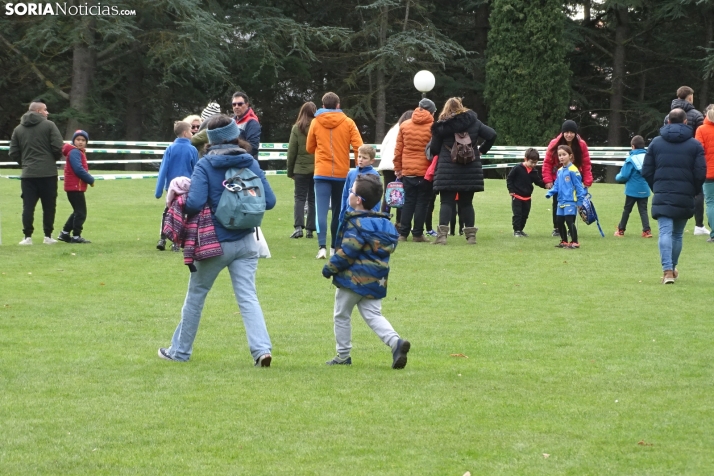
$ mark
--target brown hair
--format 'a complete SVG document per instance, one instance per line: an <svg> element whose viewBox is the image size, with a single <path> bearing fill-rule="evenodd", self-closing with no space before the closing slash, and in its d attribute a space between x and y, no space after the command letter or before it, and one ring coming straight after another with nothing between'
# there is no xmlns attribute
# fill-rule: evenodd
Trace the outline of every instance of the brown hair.
<svg viewBox="0 0 714 476"><path fill-rule="evenodd" d="M176 137L180 137L183 133L191 130L191 124L187 122L182 121L178 121L174 123L174 133Z"/></svg>
<svg viewBox="0 0 714 476"><path fill-rule="evenodd" d="M448 118L454 115L462 113L468 111L468 109L464 107L460 98L452 97L447 100L439 116L439 120L443 120Z"/></svg>
<svg viewBox="0 0 714 476"><path fill-rule="evenodd" d="M536 149L532 148L527 148L524 154L524 158L527 160L533 160L538 161L540 157L538 152Z"/></svg>
<svg viewBox="0 0 714 476"><path fill-rule="evenodd" d="M574 162L574 155L573 151L569 146L565 145L559 145L557 150L559 151L562 150L569 154L569 155L573 161L573 165L575 165Z"/></svg>
<svg viewBox="0 0 714 476"><path fill-rule="evenodd" d="M687 118L686 113L683 109L679 108L674 108L669 114L669 123L675 124L676 123L684 123Z"/></svg>
<svg viewBox="0 0 714 476"><path fill-rule="evenodd" d="M313 102L309 101L304 103L299 112L295 124L298 128L301 133L307 135L310 125L315 116L316 106Z"/></svg>
<svg viewBox="0 0 714 476"><path fill-rule="evenodd" d="M355 194L361 198L363 206L368 210L372 209L381 199L383 191L382 185L378 176L370 174L361 174L363 175L358 175L355 181Z"/></svg>
<svg viewBox="0 0 714 476"><path fill-rule="evenodd" d="M249 107L250 105L250 101L246 93L245 93L241 91L237 91L239 92L235 92L232 97L234 99L237 97L241 97Z"/></svg>
<svg viewBox="0 0 714 476"><path fill-rule="evenodd" d="M375 148L371 145L367 144L362 144L358 149L358 153L362 154L368 157L372 160L374 160L376 156L376 152Z"/></svg>
<svg viewBox="0 0 714 476"><path fill-rule="evenodd" d="M635 147L637 149L644 149L645 147L645 141L643 137L639 135L635 135L631 140L631 146Z"/></svg>
<svg viewBox="0 0 714 476"><path fill-rule="evenodd" d="M335 109L339 106L340 102L340 98L336 93L332 92L328 92L323 95L322 100L322 104L324 108L329 109Z"/></svg>
<svg viewBox="0 0 714 476"><path fill-rule="evenodd" d="M414 110L410 109L410 110L405 111L400 117L397 124L400 125L407 120L412 118L412 117Z"/></svg>
<svg viewBox="0 0 714 476"><path fill-rule="evenodd" d="M678 98L683 100L690 96L690 95L694 94L694 90L690 87L686 86L681 86L677 91L677 96Z"/></svg>

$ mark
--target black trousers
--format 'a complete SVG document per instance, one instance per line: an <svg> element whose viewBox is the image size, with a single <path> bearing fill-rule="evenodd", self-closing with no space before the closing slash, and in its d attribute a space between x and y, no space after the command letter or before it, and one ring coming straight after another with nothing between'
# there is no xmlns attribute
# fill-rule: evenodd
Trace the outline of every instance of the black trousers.
<svg viewBox="0 0 714 476"><path fill-rule="evenodd" d="M411 230L413 237L418 237L423 236L424 228L424 224L430 200L432 196L432 183L424 179L424 177L408 177L404 176L402 180L404 186L405 196L405 201L402 209L399 233L402 236L407 237ZM411 228L413 218L413 228Z"/></svg>
<svg viewBox="0 0 714 476"><path fill-rule="evenodd" d="M432 191L432 195L429 202L425 219L425 228L427 231L434 230L432 217L435 205L437 194Z"/></svg>
<svg viewBox="0 0 714 476"><path fill-rule="evenodd" d="M557 193L553 195L552 194L553 199L552 212L553 221L553 225L554 229L558 229L558 221L557 217L558 203L558 195Z"/></svg>
<svg viewBox="0 0 714 476"><path fill-rule="evenodd" d="M525 227L531 208L531 200L522 200L512 197L512 209L513 215L512 220L512 224L514 232L519 231L523 231Z"/></svg>
<svg viewBox="0 0 714 476"><path fill-rule="evenodd" d="M305 228L310 231L315 231L315 192L313 174L294 174L294 227ZM306 201L308 206L307 219L305 221L305 205Z"/></svg>
<svg viewBox="0 0 714 476"><path fill-rule="evenodd" d="M34 231L34 213L38 201L41 201L43 212L43 230L45 236L51 237L54 227L54 223L56 211L56 205L58 189L58 180L56 175L51 177L31 178L21 178L21 197L23 201L23 210L22 214L23 232L26 237L31 237Z"/></svg>
<svg viewBox="0 0 714 476"><path fill-rule="evenodd" d="M72 232L74 236L81 236L83 225L86 222L87 212L85 196L85 192L77 191L70 191L65 192L74 212L69 217L62 230L67 233Z"/></svg>
<svg viewBox="0 0 714 476"><path fill-rule="evenodd" d="M475 222L475 214L472 201L473 201L474 192L440 191L440 202L441 206L439 218L439 226L445 226L450 224L457 210L457 201L456 196L458 192L458 209L459 217L462 218L465 227L473 227Z"/></svg>
<svg viewBox="0 0 714 476"><path fill-rule="evenodd" d="M577 243L578 241L577 229L575 223L576 215L558 215L556 219L562 243L563 242L568 242L568 230L570 233L571 241ZM567 230L565 229L567 224Z"/></svg>
<svg viewBox="0 0 714 476"><path fill-rule="evenodd" d="M694 198L694 210L695 226L700 227L704 227L704 197L703 192L701 189L698 194Z"/></svg>
<svg viewBox="0 0 714 476"><path fill-rule="evenodd" d="M648 197L642 197L642 198L626 196L626 199L623 212L620 223L618 225L618 229L622 231L626 231L626 226L631 212L636 202L638 209L642 224L642 232L650 231L650 227L648 215Z"/></svg>
<svg viewBox="0 0 714 476"><path fill-rule="evenodd" d="M388 184L396 181L396 176L394 170L383 170L381 172L383 177L384 191L386 194L387 186ZM383 196L382 201L381 211L385 213L390 213L391 209L389 206L387 206L386 200ZM396 208L395 216L397 225L401 223L401 216L402 208Z"/></svg>

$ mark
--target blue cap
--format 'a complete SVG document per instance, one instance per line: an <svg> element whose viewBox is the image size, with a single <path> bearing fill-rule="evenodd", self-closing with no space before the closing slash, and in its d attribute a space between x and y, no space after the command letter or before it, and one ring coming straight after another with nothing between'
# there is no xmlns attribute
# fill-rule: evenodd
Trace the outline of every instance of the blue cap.
<svg viewBox="0 0 714 476"><path fill-rule="evenodd" d="M88 134L86 131L80 129L75 131L72 137L72 144L74 144L74 141L77 136L83 136L88 143L89 139Z"/></svg>

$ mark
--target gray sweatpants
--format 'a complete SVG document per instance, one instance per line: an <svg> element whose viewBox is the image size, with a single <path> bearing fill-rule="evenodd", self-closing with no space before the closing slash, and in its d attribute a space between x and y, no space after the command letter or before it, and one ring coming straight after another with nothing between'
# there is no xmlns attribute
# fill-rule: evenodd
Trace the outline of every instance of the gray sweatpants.
<svg viewBox="0 0 714 476"><path fill-rule="evenodd" d="M383 342L394 350L397 344L399 337L389 322L381 313L381 299L375 299L367 298L345 288L337 288L335 296L334 313L334 330L336 341L336 348L338 356L342 359L349 357L352 346L351 341L352 328L351 323L351 314L356 304L364 320Z"/></svg>

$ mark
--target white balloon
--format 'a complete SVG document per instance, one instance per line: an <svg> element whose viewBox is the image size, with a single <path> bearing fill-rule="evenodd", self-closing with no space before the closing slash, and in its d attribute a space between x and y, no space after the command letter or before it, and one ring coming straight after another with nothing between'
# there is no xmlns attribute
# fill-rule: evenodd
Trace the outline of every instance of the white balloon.
<svg viewBox="0 0 714 476"><path fill-rule="evenodd" d="M424 93L431 91L435 85L435 77L429 70L423 70L416 73L414 77L414 85L417 90Z"/></svg>

